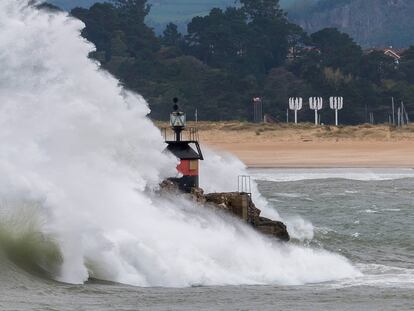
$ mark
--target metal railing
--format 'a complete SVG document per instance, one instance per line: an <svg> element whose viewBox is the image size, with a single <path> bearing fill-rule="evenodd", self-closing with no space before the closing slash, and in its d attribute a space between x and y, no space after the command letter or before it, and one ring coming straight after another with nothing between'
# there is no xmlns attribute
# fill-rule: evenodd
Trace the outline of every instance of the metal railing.
<svg viewBox="0 0 414 311"><path fill-rule="evenodd" d="M198 129L194 127L189 127L184 129L181 133L181 140L183 141L187 141L198 142L199 138ZM175 139L175 132L170 128L162 128L160 129L165 141L174 141Z"/></svg>
<svg viewBox="0 0 414 311"><path fill-rule="evenodd" d="M241 193L246 193L251 196L252 192L251 191L251 177L246 175L242 175L238 176L238 192Z"/></svg>

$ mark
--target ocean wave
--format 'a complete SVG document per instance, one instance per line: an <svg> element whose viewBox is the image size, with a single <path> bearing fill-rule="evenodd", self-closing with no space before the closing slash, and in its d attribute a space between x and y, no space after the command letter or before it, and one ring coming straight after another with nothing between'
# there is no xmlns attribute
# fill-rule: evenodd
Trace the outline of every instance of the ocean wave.
<svg viewBox="0 0 414 311"><path fill-rule="evenodd" d="M176 175L177 160L163 152L165 145L159 131L147 117L150 109L143 98L122 88L117 80L101 70L98 64L87 57L95 48L79 36L84 24L63 13L39 11L30 6L26 0L1 0L0 5L0 69L0 191L0 212L3 218L3 245L13 261L29 262L49 273L54 280L81 285L91 278L141 286L162 286L177 287L199 285L280 284L284 285L313 283L359 276L360 272L346 258L326 251L295 245L282 244L261 235L248 226L230 217L199 206L181 196L161 197L155 192L163 178ZM202 167L204 187L210 191L232 189L237 183L237 175L245 173L243 165L234 159L206 151L206 160ZM279 216L255 190L254 199L267 215ZM293 221L292 226L306 239L312 229L309 224Z"/></svg>
<svg viewBox="0 0 414 311"><path fill-rule="evenodd" d="M362 276L355 278L351 280L343 280L329 286L338 287L371 286L389 288L389 287L406 288L410 288L414 289L414 269L410 269L392 266L383 265L377 264L357 264L357 266L363 274Z"/></svg>
<svg viewBox="0 0 414 311"><path fill-rule="evenodd" d="M3 212L0 221L0 245L1 261L7 260L24 270L35 275L47 278L53 278L57 276L58 269L63 264L63 258L58 243L54 237L41 231L40 219L38 211L39 205L37 202L23 202L19 206L15 206L13 213L5 213L4 201L0 209Z"/></svg>

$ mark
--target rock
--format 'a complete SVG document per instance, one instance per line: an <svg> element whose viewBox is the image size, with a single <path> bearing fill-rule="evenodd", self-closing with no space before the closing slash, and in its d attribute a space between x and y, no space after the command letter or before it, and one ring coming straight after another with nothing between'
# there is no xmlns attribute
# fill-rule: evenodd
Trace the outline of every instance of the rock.
<svg viewBox="0 0 414 311"><path fill-rule="evenodd" d="M282 222L269 219L260 216L261 210L256 207L251 198L250 194L246 193L233 192L223 193L215 193L205 194L202 188L193 188L191 194L188 194L193 201L203 206L209 205L234 215L247 223L251 224L255 229L262 233L279 239L283 241L289 241L290 237L286 227ZM172 180L167 180L160 184L160 188L161 192L167 192L177 194L179 191L178 187Z"/></svg>
<svg viewBox="0 0 414 311"><path fill-rule="evenodd" d="M390 45L402 47L408 46L413 42L408 42L408 38L412 38L414 34L414 25L412 17L414 13L414 1L410 0L359 0L337 1L331 0L329 4L321 4L318 9L302 10L292 10L289 15L292 21L300 25L307 33L313 33L325 28L337 28L339 31L347 33L358 43L364 47L389 47ZM312 1L319 6L319 1ZM312 2L310 0L301 2Z"/></svg>
<svg viewBox="0 0 414 311"><path fill-rule="evenodd" d="M204 195L204 190L200 188L193 188L191 192L191 196L194 201L201 204L205 204L206 203L206 199Z"/></svg>
<svg viewBox="0 0 414 311"><path fill-rule="evenodd" d="M283 241L289 241L290 237L285 224L279 221L274 221L263 217L259 217L259 221L256 226L257 230L265 234L269 235L274 236Z"/></svg>
<svg viewBox="0 0 414 311"><path fill-rule="evenodd" d="M164 192L175 193L179 192L179 188L177 184L174 182L168 179L165 179L160 185L160 192Z"/></svg>
<svg viewBox="0 0 414 311"><path fill-rule="evenodd" d="M279 221L274 221L260 216L261 212L252 201L250 195L246 193L230 192L232 193L213 193L204 195L207 203L214 204L218 208L231 213L249 223L261 233L275 237L283 241L289 241L290 237L285 224Z"/></svg>
<svg viewBox="0 0 414 311"><path fill-rule="evenodd" d="M246 193L231 192L227 193L213 193L205 195L206 202L215 204L216 205L231 212L237 216L250 223L254 223L256 218L260 216L261 211L254 205L249 194Z"/></svg>

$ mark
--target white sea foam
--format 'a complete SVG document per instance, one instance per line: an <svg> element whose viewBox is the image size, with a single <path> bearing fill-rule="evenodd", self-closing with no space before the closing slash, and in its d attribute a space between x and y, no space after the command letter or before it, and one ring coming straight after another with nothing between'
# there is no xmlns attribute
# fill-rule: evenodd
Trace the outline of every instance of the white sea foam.
<svg viewBox="0 0 414 311"><path fill-rule="evenodd" d="M357 276L361 273L341 256L318 250L274 242L258 234L248 227L227 217L198 207L180 197L160 198L153 191L162 179L175 174L176 160L162 153L164 146L159 130L146 118L148 109L143 97L123 90L116 80L86 57L94 48L79 36L84 24L63 14L40 12L28 6L26 0L1 0L0 8L0 201L8 203L0 205L2 215L14 216L22 205L34 204L39 217L38 230L54 238L62 252L63 260L57 279L73 283L81 283L92 277L143 286L178 286L222 284L299 284L332 280ZM235 176L246 173L237 159L216 155L206 150L206 160L202 168L202 184L208 190L234 190ZM258 202L266 215L278 216L254 190Z"/></svg>
<svg viewBox="0 0 414 311"><path fill-rule="evenodd" d="M238 177L242 175L248 175L247 169L244 163L234 156L228 153L224 152L219 153L211 151L209 148L204 148L204 154L207 160L201 162L200 176L200 185L207 193L216 192L230 192L238 190ZM259 192L256 182L252 179L250 184L253 200L258 208L262 209L263 216L275 219L280 219L280 217L276 210L272 208Z"/></svg>
<svg viewBox="0 0 414 311"><path fill-rule="evenodd" d="M389 287L408 288L414 289L414 269L410 269L398 267L384 265L378 264L357 264L357 267L363 272L362 276L355 278L351 280L345 280L338 282L331 286L338 288L344 287L365 286L371 286L387 288Z"/></svg>
<svg viewBox="0 0 414 311"><path fill-rule="evenodd" d="M250 174L257 180L277 182L288 182L306 180L331 179L343 179L363 181L370 181L393 180L407 178L414 178L414 169L395 168L383 169L348 168L320 168L316 169L249 169Z"/></svg>

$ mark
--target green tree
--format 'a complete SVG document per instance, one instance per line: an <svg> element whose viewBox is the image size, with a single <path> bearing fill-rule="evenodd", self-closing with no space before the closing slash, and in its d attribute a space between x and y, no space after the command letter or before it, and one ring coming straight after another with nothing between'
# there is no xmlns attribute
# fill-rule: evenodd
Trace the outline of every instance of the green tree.
<svg viewBox="0 0 414 311"><path fill-rule="evenodd" d="M94 55L103 63L110 61L112 56L111 43L112 37L114 32L120 29L119 22L119 15L115 7L109 3L97 3L89 9L80 8L76 8L71 11L71 14L75 17L83 21L86 25L85 29L81 33L86 39L95 44L97 51Z"/></svg>
<svg viewBox="0 0 414 311"><path fill-rule="evenodd" d="M190 119L196 108L200 118L208 120L249 119L251 111L251 99L256 96L264 98L264 111L284 121L288 97L322 96L326 99L332 96L344 96L346 104L340 118L347 123L366 122L367 112L374 112L377 120L387 122L391 97L405 102L410 113L414 112L410 105L414 100L414 46L406 51L398 64L382 52L364 54L361 49L349 36L334 29L324 29L308 37L300 27L289 22L281 9L277 0L240 0L241 6L224 10L214 9L206 16L193 18L188 25L188 35L182 36L172 22L167 26L162 36L157 37L144 21L151 7L146 0L115 0L109 3L98 3L87 9L76 8L71 13L87 25L81 34L96 45L96 51L90 55L101 62L103 67L119 78L125 86L143 95L149 101L153 119L167 119L170 111L171 98L178 96ZM333 113L326 108L322 114L324 122L331 122ZM304 110L304 115L312 120L311 112ZM296 56L287 59L287 54Z"/></svg>
<svg viewBox="0 0 414 311"><path fill-rule="evenodd" d="M183 38L182 37L181 33L179 33L177 25L173 23L168 23L163 33L163 35L161 39L164 46L174 46L178 47L181 43Z"/></svg>
<svg viewBox="0 0 414 311"><path fill-rule="evenodd" d="M115 0L114 2L119 15L119 25L121 30L125 33L125 37L131 54L137 57L149 57L160 48L159 42L152 29L145 24L145 17L149 14L151 6L147 4L147 0Z"/></svg>
<svg viewBox="0 0 414 311"><path fill-rule="evenodd" d="M360 66L360 76L369 80L376 84L380 84L382 80L386 79L390 79L394 77L397 72L397 68L394 59L386 55L385 55L383 51L375 51L363 56Z"/></svg>
<svg viewBox="0 0 414 311"><path fill-rule="evenodd" d="M282 122L286 120L286 114L287 104L290 97L300 97L307 98L313 95L311 87L303 80L299 78L285 68L279 67L271 70L264 81L263 92L264 96L263 97L264 112L270 114L278 120ZM304 105L304 111L306 111L306 105Z"/></svg>
<svg viewBox="0 0 414 311"><path fill-rule="evenodd" d="M246 51L246 45L248 40L247 36L248 30L244 13L240 10L235 8L230 8L224 11L220 9L213 9L208 16L202 17L195 17L188 25L188 35L186 36L187 46L187 51L204 62L215 67L230 67L241 59L245 57Z"/></svg>
<svg viewBox="0 0 414 311"><path fill-rule="evenodd" d="M263 77L273 68L284 64L289 48L299 42L304 31L299 27L288 22L284 14L279 13L278 1L247 1L241 1L244 6L239 9L235 8L229 8L224 11L220 9L213 9L207 17L196 17L188 24L188 36L186 37L188 52L210 65L221 68L230 68L242 75L253 74L258 77Z"/></svg>
<svg viewBox="0 0 414 311"><path fill-rule="evenodd" d="M402 79L406 80L410 83L414 84L414 46L411 46L402 56L401 63L399 67L404 75Z"/></svg>
<svg viewBox="0 0 414 311"><path fill-rule="evenodd" d="M311 35L312 44L321 51L321 61L324 66L335 68L339 68L346 73L352 73L354 74L358 72L359 67L363 53L361 47L357 45L349 35L341 32L334 28L326 28Z"/></svg>
<svg viewBox="0 0 414 311"><path fill-rule="evenodd" d="M265 19L280 18L284 16L284 12L280 9L279 0L240 0L244 10L249 17L254 20L263 18Z"/></svg>

